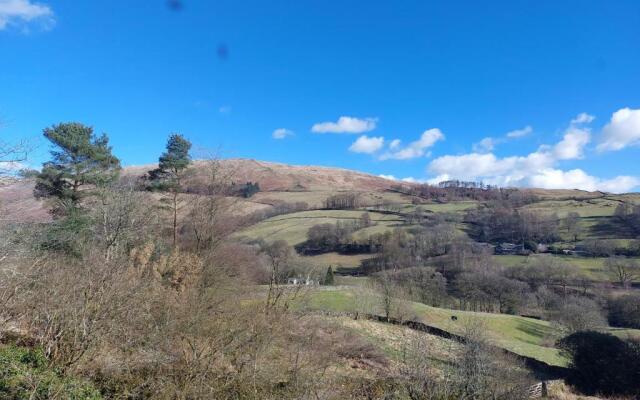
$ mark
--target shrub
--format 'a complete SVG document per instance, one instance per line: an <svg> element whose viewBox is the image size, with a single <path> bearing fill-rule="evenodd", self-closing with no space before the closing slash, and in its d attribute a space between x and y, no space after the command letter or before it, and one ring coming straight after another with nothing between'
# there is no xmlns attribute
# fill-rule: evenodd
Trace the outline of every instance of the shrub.
<svg viewBox="0 0 640 400"><path fill-rule="evenodd" d="M62 376L54 369L49 367L42 351L35 349L13 346L0 347L0 398L7 399L43 399L58 398L62 394L64 399L89 400L103 399L100 392L89 383L79 379Z"/></svg>
<svg viewBox="0 0 640 400"><path fill-rule="evenodd" d="M635 294L625 295L618 298L612 299L609 302L609 310L608 321L612 326L628 328L640 328L640 295Z"/></svg>

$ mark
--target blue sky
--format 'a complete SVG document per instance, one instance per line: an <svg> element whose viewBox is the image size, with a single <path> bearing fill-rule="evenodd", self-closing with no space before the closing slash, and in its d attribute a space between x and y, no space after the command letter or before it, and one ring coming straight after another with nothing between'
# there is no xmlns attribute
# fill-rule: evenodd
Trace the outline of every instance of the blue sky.
<svg viewBox="0 0 640 400"><path fill-rule="evenodd" d="M232 1L182 0L177 8L162 0L130 1L0 0L0 141L30 138L40 144L29 162L36 167L47 158L47 144L40 139L43 128L62 121L81 121L109 134L115 152L126 165L155 162L170 132L183 132L197 147L218 149L224 157L243 157L297 164L336 166L389 176L431 181L455 177L504 185L556 187L626 191L640 189L640 5L639 1L399 1Z"/></svg>

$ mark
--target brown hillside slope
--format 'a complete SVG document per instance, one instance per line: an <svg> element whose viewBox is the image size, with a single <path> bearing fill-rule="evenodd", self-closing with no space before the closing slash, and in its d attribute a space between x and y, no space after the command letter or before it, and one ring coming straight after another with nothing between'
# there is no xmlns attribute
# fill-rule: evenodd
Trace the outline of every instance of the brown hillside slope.
<svg viewBox="0 0 640 400"><path fill-rule="evenodd" d="M247 159L226 159L219 162L226 176L232 176L234 181L238 183L253 182L258 182L262 191L293 191L302 190L313 191L324 190L337 191L341 190L372 191L384 190L392 187L396 182L368 174L346 169L316 166L301 166ZM123 176L141 176L147 171L156 167L155 165L127 166L123 172ZM205 162L195 161L192 167L195 171L195 180L206 172L201 168Z"/></svg>
<svg viewBox="0 0 640 400"><path fill-rule="evenodd" d="M247 206L247 213L260 207L260 203L271 203L269 192L318 192L318 199L324 199L331 192L349 190L364 192L378 192L391 188L396 182L367 174L344 169L313 166L298 166L247 159L229 159L220 161L221 173L226 176L233 177L233 181L239 183L258 182L263 193L252 202L244 202ZM7 222L47 222L50 218L43 201L36 200L33 196L34 181L6 179L0 182L0 220ZM207 172L203 161L194 161L187 185L197 185L199 180L205 179ZM127 178L135 178L143 176L147 172L157 166L152 164L148 165L124 167L121 176ZM298 199L293 195L284 196L286 200L294 201ZM322 201L312 202L312 206L318 206Z"/></svg>

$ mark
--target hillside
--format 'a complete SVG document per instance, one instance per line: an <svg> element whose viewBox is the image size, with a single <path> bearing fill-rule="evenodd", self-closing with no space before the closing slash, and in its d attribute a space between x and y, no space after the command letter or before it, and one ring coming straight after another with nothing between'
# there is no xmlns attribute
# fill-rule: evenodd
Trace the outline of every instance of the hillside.
<svg viewBox="0 0 640 400"><path fill-rule="evenodd" d="M336 191L343 190L366 191L378 191L388 189L395 185L394 181L361 172L339 168L316 166L302 166L238 158L239 159L222 159L219 163L222 174L233 177L233 181L238 183L251 182L259 182L262 191ZM123 176L142 176L149 170L157 167L153 165L131 166L124 168ZM195 172L191 179L198 180L205 172L202 168L205 162L195 161L192 168Z"/></svg>
<svg viewBox="0 0 640 400"><path fill-rule="evenodd" d="M395 190L396 182L363 173L336 168L290 165L243 159L221 160L214 171L224 182L224 217L241 224L229 238L233 247L219 257L240 257L230 270L239 270L244 292L231 307L236 312L252 312L252 306L265 302L267 254L283 242L288 250L268 257L281 257L280 297L285 309L291 307L295 330L318 325L323 340L331 341L336 356L331 362L332 377L366 379L378 376L396 376L407 368L406 352L418 344L427 344L431 370L437 375L448 372L465 347L451 337L465 334L472 326L481 327L487 342L533 364L529 366L536 377L556 376L570 362L555 343L568 332L567 325L592 322L567 320L566 314L582 314L582 309L562 314L559 298L584 296L575 307L587 307L591 298L599 298L600 305L634 290L638 283L637 275L625 289L612 281L607 266L608 255L580 255L562 252L590 241L608 241L612 250L629 252L628 261L640 263L635 230L623 227L615 213L620 203L639 204L638 194L615 195L574 190L477 191L477 195L454 193L451 197L412 196ZM34 180L8 180L0 184L0 215L5 222L50 222L47 202L33 198ZM179 232L186 250L192 230L208 215L189 212L203 204L212 164L196 160L186 175L178 219L184 226ZM526 233L544 231L550 223L554 233L547 239L534 238L557 250L501 254L493 250L506 240L501 234L515 226L499 224L522 215L536 216L520 222L532 226ZM169 225L161 200L166 193L142 191L137 194L145 214L156 215L161 225ZM621 338L640 337L640 330L608 326L603 307L594 318L600 329ZM360 313L411 321L429 327L429 332L357 317ZM356 194L358 202L340 209L326 209L326 199L341 194ZM135 181L156 165L125 167L121 174L122 181ZM250 182L259 184L260 190L246 198L232 188ZM133 224L131 240L136 243L138 230L153 229ZM565 221L571 214L577 219L571 232ZM300 290L290 280L312 282ZM312 242L311 229L324 235ZM478 271L488 271L491 280L484 280ZM325 281L330 269L335 276L329 284ZM161 286L170 291L177 279ZM529 192L535 195L521 200L518 195ZM542 279L549 288L538 290ZM485 194L504 196L508 197L486 198ZM515 193L515 200L510 200L507 193ZM578 231L579 241L571 236ZM220 229L227 222L218 221Z"/></svg>
<svg viewBox="0 0 640 400"><path fill-rule="evenodd" d="M376 195L392 187L396 182L368 174L344 169L315 166L298 166L247 159L229 159L220 161L220 174L231 178L235 183L258 182L262 191L245 204L245 209L250 212L281 201L292 202L302 201L318 207L328 196L339 191L353 191L366 193L365 197L373 201ZM30 222L50 220L43 202L33 198L33 182L7 179L0 183L0 213L4 220ZM155 164L125 167L120 174L124 178L139 178L157 166ZM201 179L205 179L207 172L202 161L194 161L187 184L197 185ZM388 195L397 198L393 193Z"/></svg>

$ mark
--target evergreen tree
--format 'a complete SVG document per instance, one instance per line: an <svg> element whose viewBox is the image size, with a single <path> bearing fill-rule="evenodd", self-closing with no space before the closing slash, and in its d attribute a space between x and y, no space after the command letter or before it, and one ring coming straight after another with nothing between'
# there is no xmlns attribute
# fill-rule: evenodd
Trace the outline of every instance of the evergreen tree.
<svg viewBox="0 0 640 400"><path fill-rule="evenodd" d="M329 266L326 273L324 281L324 285L334 285L334 273L332 267L333 266Z"/></svg>
<svg viewBox="0 0 640 400"><path fill-rule="evenodd" d="M178 220L178 212L180 207L179 194L182 188L182 182L184 173L191 162L189 153L191 146L191 142L179 134L170 134L166 147L166 151L159 156L159 165L157 169L149 172L149 177L152 183L152 188L169 192L170 196L167 202L173 215L172 233L173 241L174 248L177 242Z"/></svg>
<svg viewBox="0 0 640 400"><path fill-rule="evenodd" d="M95 136L93 128L79 123L72 122L70 123L62 123L43 130L44 136L53 144L54 148L51 152L52 160L45 163L41 171L37 176L37 181L34 193L36 197L55 197L63 201L69 201L75 206L83 197L92 192L83 189L108 184L116 179L120 168L120 163L117 157L112 155L106 134Z"/></svg>

